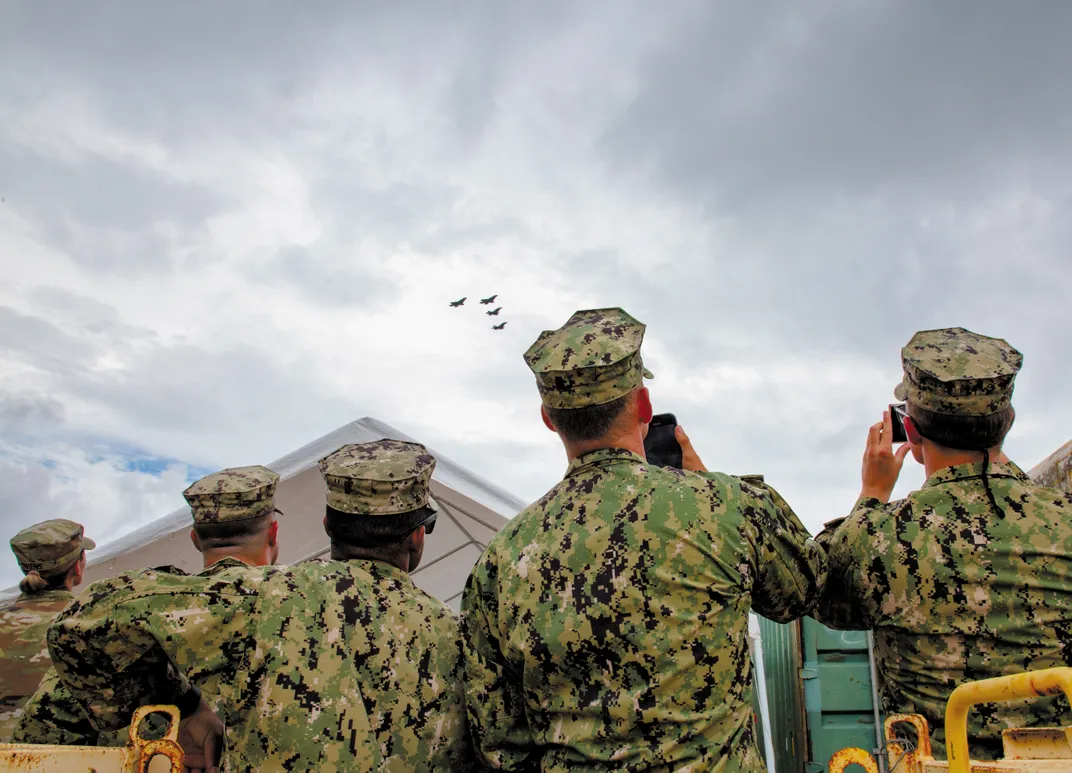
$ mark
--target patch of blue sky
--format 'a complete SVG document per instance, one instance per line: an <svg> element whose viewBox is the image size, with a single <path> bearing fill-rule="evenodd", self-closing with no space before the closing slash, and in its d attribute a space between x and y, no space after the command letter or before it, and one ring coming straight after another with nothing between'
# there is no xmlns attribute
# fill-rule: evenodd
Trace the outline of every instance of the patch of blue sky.
<svg viewBox="0 0 1072 773"><path fill-rule="evenodd" d="M154 454L143 448L106 438L95 438L87 456L90 462L120 461L122 470L126 471L158 476L171 467L186 466L188 481L193 481L212 471L173 457Z"/></svg>

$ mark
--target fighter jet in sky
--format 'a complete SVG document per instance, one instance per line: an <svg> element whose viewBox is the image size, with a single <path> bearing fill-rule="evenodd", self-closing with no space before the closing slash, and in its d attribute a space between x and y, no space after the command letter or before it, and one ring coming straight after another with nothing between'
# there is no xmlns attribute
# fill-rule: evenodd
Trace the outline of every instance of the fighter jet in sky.
<svg viewBox="0 0 1072 773"><path fill-rule="evenodd" d="M489 305L494 302L497 297L497 293L487 298L480 299L480 303L485 305Z"/></svg>
<svg viewBox="0 0 1072 773"><path fill-rule="evenodd" d="M507 323L507 321L505 321L498 325L493 325L492 328L494 330L503 330Z"/></svg>
<svg viewBox="0 0 1072 773"><path fill-rule="evenodd" d="M456 301L449 302L450 307L459 307L463 305L467 297L463 297Z"/></svg>
<svg viewBox="0 0 1072 773"><path fill-rule="evenodd" d="M501 311L502 307L500 306L493 310L489 311L486 312L487 315L492 316L498 316L500 311Z"/></svg>

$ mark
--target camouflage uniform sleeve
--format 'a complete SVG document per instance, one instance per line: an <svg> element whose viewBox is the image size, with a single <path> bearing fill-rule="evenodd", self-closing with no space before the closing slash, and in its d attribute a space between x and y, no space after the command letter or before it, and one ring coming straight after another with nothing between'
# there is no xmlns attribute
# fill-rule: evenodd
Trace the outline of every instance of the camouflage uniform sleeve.
<svg viewBox="0 0 1072 773"><path fill-rule="evenodd" d="M12 736L12 743L89 746L98 744L98 734L78 703L61 681L54 666L48 670L38 689L25 705Z"/></svg>
<svg viewBox="0 0 1072 773"><path fill-rule="evenodd" d="M825 625L836 630L864 630L872 628L872 621L855 580L856 564L854 547L858 539L867 539L866 533L862 533L862 524L868 513L885 506L880 500L868 497L860 497L849 516L829 522L816 539L827 553L829 568L826 584L816 603L811 615Z"/></svg>
<svg viewBox="0 0 1072 773"><path fill-rule="evenodd" d="M63 684L100 733L121 729L128 724L135 709L144 704L177 704L191 688L191 684L175 665L138 615L125 614L121 606L109 602L107 593L98 592L85 603L76 602L61 614L49 628L47 639L50 655Z"/></svg>
<svg viewBox="0 0 1072 773"><path fill-rule="evenodd" d="M497 634L498 610L497 569L493 553L490 547L479 560L467 582L462 599L462 642L465 665L466 707L473 734L473 741L481 761L494 770L519 771L539 771L540 754L528 726L520 675L514 672L502 656Z"/></svg>
<svg viewBox="0 0 1072 773"><path fill-rule="evenodd" d="M752 586L752 605L756 612L778 622L787 622L806 614L816 601L826 580L827 562L825 551L813 539L789 505L774 488L756 479L741 482L745 518L753 528L752 538L756 549L755 579Z"/></svg>

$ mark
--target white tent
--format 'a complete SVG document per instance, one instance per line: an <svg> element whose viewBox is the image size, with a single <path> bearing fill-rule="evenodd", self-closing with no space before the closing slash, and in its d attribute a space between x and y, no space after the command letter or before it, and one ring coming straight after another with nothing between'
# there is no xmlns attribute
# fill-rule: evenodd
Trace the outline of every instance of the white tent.
<svg viewBox="0 0 1072 773"><path fill-rule="evenodd" d="M431 449L438 461L431 485L432 495L441 507L433 535L427 536L423 560L412 576L417 585L457 610L466 578L489 539L527 504ZM375 419L363 417L265 466L281 475L275 503L284 514L280 518L280 563L291 564L327 555L329 547L322 523L325 503L325 487L317 467L318 460L343 445L387 438L414 440L409 436ZM203 561L188 537L192 522L189 508L185 506L121 538L91 551L86 584L129 570L168 564L193 572L201 571ZM14 595L14 588L0 595L0 599Z"/></svg>

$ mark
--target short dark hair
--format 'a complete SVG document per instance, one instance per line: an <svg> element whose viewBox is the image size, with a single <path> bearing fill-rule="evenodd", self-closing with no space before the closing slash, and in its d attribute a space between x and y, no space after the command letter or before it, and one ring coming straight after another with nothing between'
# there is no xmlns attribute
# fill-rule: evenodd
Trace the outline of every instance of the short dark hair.
<svg viewBox="0 0 1072 773"><path fill-rule="evenodd" d="M433 510L426 506L413 511L399 514L375 516L356 516L327 508L325 528L331 542L331 556L335 561L350 558L380 557L392 559L401 553L404 540L424 521L433 514Z"/></svg>
<svg viewBox="0 0 1072 773"><path fill-rule="evenodd" d="M265 515L237 521L228 521L194 524L193 528L202 549L209 549L216 550L243 546L254 538L262 536L268 529L275 518L275 510Z"/></svg>
<svg viewBox="0 0 1072 773"><path fill-rule="evenodd" d="M596 440L606 435L612 428L625 409L631 392L610 402L581 408L567 409L546 407L547 414L554 428L568 440L575 442Z"/></svg>
<svg viewBox="0 0 1072 773"><path fill-rule="evenodd" d="M1015 414L1011 406L988 416L967 416L940 414L908 403L908 412L920 434L925 438L947 448L959 450L982 450L991 448L1001 443L1011 428Z"/></svg>

